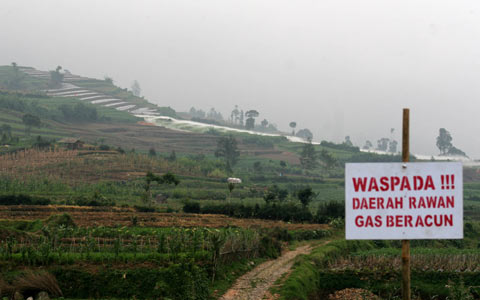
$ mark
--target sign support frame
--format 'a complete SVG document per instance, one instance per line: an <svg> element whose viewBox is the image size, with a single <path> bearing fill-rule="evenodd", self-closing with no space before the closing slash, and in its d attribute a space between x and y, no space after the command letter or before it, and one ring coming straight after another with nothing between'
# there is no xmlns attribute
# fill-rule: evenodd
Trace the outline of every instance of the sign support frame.
<svg viewBox="0 0 480 300"><path fill-rule="evenodd" d="M411 300L411 282L410 259L410 240L402 240L402 300ZM403 163L405 163L403 167L406 168L407 167L406 163L409 162L409 112L409 108L404 108L403 111L402 137L402 159Z"/></svg>

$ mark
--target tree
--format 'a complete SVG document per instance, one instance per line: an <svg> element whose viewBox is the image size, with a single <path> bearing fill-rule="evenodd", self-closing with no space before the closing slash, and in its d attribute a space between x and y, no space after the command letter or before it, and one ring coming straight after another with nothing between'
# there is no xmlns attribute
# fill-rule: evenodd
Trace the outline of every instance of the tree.
<svg viewBox="0 0 480 300"><path fill-rule="evenodd" d="M249 130L254 129L255 125L255 118L259 116L259 112L255 110L250 110L246 112L245 115L247 118L245 126L245 128Z"/></svg>
<svg viewBox="0 0 480 300"><path fill-rule="evenodd" d="M227 171L231 173L232 169L237 162L240 155L237 145L237 141L231 134L227 137L222 137L218 140L217 144L217 148L215 152L215 157L222 157L225 159L226 167Z"/></svg>
<svg viewBox="0 0 480 300"><path fill-rule="evenodd" d="M242 110L240 112L239 119L239 123L242 127L244 124L244 111Z"/></svg>
<svg viewBox="0 0 480 300"><path fill-rule="evenodd" d="M466 153L452 145L448 151L448 155L456 156L460 156L469 157L466 154Z"/></svg>
<svg viewBox="0 0 480 300"><path fill-rule="evenodd" d="M261 173L263 170L262 166L260 161L256 161L253 165L254 172L257 173Z"/></svg>
<svg viewBox="0 0 480 300"><path fill-rule="evenodd" d="M273 185L266 190L263 196L263 198L267 204L269 204L275 201L284 201L288 195L288 190L279 188L277 185Z"/></svg>
<svg viewBox="0 0 480 300"><path fill-rule="evenodd" d="M441 155L445 155L462 156L468 157L465 152L453 146L452 141L453 139L450 133L444 128L440 128L439 131L439 135L437 138L436 144L439 149L441 153Z"/></svg>
<svg viewBox="0 0 480 300"><path fill-rule="evenodd" d="M319 156L320 158L320 160L324 165L326 169L331 169L337 164L337 160L336 159L331 153L324 149L322 149Z"/></svg>
<svg viewBox="0 0 480 300"><path fill-rule="evenodd" d="M12 129L10 125L4 124L0 127L0 128L1 142L3 144L7 143L12 141Z"/></svg>
<svg viewBox="0 0 480 300"><path fill-rule="evenodd" d="M94 121L98 119L98 113L96 107L92 105L86 105L83 103L78 103L73 106L66 104L59 105L59 109L62 113L65 119L69 121L85 122Z"/></svg>
<svg viewBox="0 0 480 300"><path fill-rule="evenodd" d="M135 81L133 82L131 87L132 91L132 94L135 96L139 97L141 93L141 88L139 82L137 80L133 80Z"/></svg>
<svg viewBox="0 0 480 300"><path fill-rule="evenodd" d="M344 144L348 146L353 147L353 143L351 141L350 136L345 136L345 139Z"/></svg>
<svg viewBox="0 0 480 300"><path fill-rule="evenodd" d="M371 142L372 141L367 140L365 143L365 146L364 144L363 149L368 150L372 148L373 146Z"/></svg>
<svg viewBox="0 0 480 300"><path fill-rule="evenodd" d="M7 124L3 124L0 128L0 134L4 135L10 139L12 138L12 130L11 126Z"/></svg>
<svg viewBox="0 0 480 300"><path fill-rule="evenodd" d="M201 118L199 119L204 119L206 115L206 114L203 110L199 109L197 110L193 107L192 106L189 112L189 113L192 117Z"/></svg>
<svg viewBox="0 0 480 300"><path fill-rule="evenodd" d="M35 142L34 141L33 147L35 148L42 149L46 149L51 147L52 145L52 141L43 138L39 135L38 135Z"/></svg>
<svg viewBox="0 0 480 300"><path fill-rule="evenodd" d="M109 84L113 85L114 80L113 79L113 78L106 75L104 77L104 81Z"/></svg>
<svg viewBox="0 0 480 300"><path fill-rule="evenodd" d="M306 129L302 129L297 132L296 135L297 136L307 140L309 139L313 139L313 135L311 131L309 129L305 128Z"/></svg>
<svg viewBox="0 0 480 300"><path fill-rule="evenodd" d="M23 84L23 80L25 76L25 75L21 73L16 63L12 62L11 64L13 73L6 82L7 89L8 88L14 90L18 90L22 88Z"/></svg>
<svg viewBox="0 0 480 300"><path fill-rule="evenodd" d="M237 124L239 120L239 116L240 112L238 109L238 105L235 105L235 107L232 111L231 113L231 117L232 123Z"/></svg>
<svg viewBox="0 0 480 300"><path fill-rule="evenodd" d="M175 150L172 150L168 158L168 160L172 162L175 161L176 161L176 154Z"/></svg>
<svg viewBox="0 0 480 300"><path fill-rule="evenodd" d="M302 168L307 170L311 170L316 168L318 164L317 159L318 159L317 154L311 141L310 139L307 144L306 142L303 147L302 151L300 155L300 161Z"/></svg>
<svg viewBox="0 0 480 300"><path fill-rule="evenodd" d="M381 151L385 151L386 152L388 148L389 140L388 138L382 138L377 141L377 150Z"/></svg>
<svg viewBox="0 0 480 300"><path fill-rule="evenodd" d="M221 113L216 111L213 106L207 114L207 118L212 120L223 121L223 117Z"/></svg>
<svg viewBox="0 0 480 300"><path fill-rule="evenodd" d="M452 138L450 133L444 128L440 128L439 131L439 135L436 140L436 145L439 149L442 155L446 155L452 146Z"/></svg>
<svg viewBox="0 0 480 300"><path fill-rule="evenodd" d="M289 123L289 125L292 129L292 135L295 136L295 130L297 123L293 121Z"/></svg>
<svg viewBox="0 0 480 300"><path fill-rule="evenodd" d="M254 129L254 125L255 127L254 122L255 122L254 118L247 118L245 125L245 128L248 130Z"/></svg>
<svg viewBox="0 0 480 300"><path fill-rule="evenodd" d="M32 127L39 127L41 126L41 122L39 117L31 114L25 114L22 118L22 122L24 123L25 127L25 132L28 137L29 135Z"/></svg>
<svg viewBox="0 0 480 300"><path fill-rule="evenodd" d="M390 140L389 147L389 152L394 153L398 152L397 151L398 142L394 140L392 140L391 142Z"/></svg>
<svg viewBox="0 0 480 300"><path fill-rule="evenodd" d="M267 128L269 122L265 119L263 119L263 121L261 123L262 128L265 129Z"/></svg>
<svg viewBox="0 0 480 300"><path fill-rule="evenodd" d="M304 208L306 208L310 203L313 199L315 195L311 187L307 187L303 189L302 189L297 192L297 196Z"/></svg>
<svg viewBox="0 0 480 300"><path fill-rule="evenodd" d="M50 82L49 86L52 88L56 88L60 86L63 80L64 76L65 75L60 72L62 69L62 67L58 65L55 71L50 71Z"/></svg>
<svg viewBox="0 0 480 300"><path fill-rule="evenodd" d="M145 191L143 199L146 204L151 205L150 198L151 200L151 184L152 182L156 182L159 184L174 184L176 187L180 182L180 181L173 173L169 172L168 172L162 176L160 176L156 175L149 171L146 175L145 180Z"/></svg>
<svg viewBox="0 0 480 300"><path fill-rule="evenodd" d="M149 150L149 156L154 157L156 157L156 151L154 147L151 147Z"/></svg>

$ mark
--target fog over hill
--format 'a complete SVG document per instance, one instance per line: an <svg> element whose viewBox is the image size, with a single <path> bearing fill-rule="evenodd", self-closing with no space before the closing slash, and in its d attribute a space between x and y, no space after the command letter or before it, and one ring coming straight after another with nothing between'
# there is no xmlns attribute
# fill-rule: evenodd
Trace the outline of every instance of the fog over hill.
<svg viewBox="0 0 480 300"><path fill-rule="evenodd" d="M380 137L391 137L390 128L396 128L392 136L400 141L402 107L411 108L411 152L431 155L439 153L434 143L440 127L444 127L452 133L454 145L473 158L480 158L480 139L474 137L480 127L476 119L480 106L480 62L478 37L480 32L480 1L439 2L434 0L393 2L378 0L297 1L275 0L216 1L212 0L76 1L48 0L43 1L3 0L0 6L0 66L13 62L43 70L54 69L58 64L76 74L95 78L112 77L118 85L130 88L134 79L139 81L144 96L153 102L182 111L195 107L207 110L213 107L227 117L236 104L244 110L255 109L260 112L260 120L265 118L285 131L289 131L288 122L297 121L297 129L309 128L317 140L341 141L347 134L358 147L368 139L375 143Z"/></svg>

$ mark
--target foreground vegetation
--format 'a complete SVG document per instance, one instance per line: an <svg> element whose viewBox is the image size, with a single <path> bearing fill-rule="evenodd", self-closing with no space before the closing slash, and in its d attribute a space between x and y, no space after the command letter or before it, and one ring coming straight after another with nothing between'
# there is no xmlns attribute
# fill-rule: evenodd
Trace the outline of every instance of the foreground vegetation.
<svg viewBox="0 0 480 300"><path fill-rule="evenodd" d="M310 255L303 257L297 261L294 271L279 289L275 290L284 299L310 299L323 298L338 291L353 288L371 292L383 299L401 299L401 241L347 241L340 239L321 247L316 248ZM476 222L465 224L465 240L424 241L412 241L412 255L411 259L412 277L412 294L415 299L476 299L480 293L478 238L480 223Z"/></svg>
<svg viewBox="0 0 480 300"><path fill-rule="evenodd" d="M190 228L168 227L163 228L142 226L136 218L132 217L130 226L115 227L78 227L68 213L52 216L45 220L27 221L0 221L0 231L3 241L0 250L0 274L7 284L14 284L16 279L27 271L18 272L19 268L36 272L42 270L54 275L64 296L74 298L89 298L108 297L150 299L155 298L196 299L208 299L229 286L241 270L245 271L263 259L277 257L280 253L283 242L324 237L331 233L327 230L308 230L292 231L276 228L250 228L232 227L212 228L196 227Z"/></svg>

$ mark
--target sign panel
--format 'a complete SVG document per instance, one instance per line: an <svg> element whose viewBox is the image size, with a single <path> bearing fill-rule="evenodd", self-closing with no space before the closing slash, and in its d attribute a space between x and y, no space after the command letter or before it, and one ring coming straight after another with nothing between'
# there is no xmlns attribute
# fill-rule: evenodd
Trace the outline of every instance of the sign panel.
<svg viewBox="0 0 480 300"><path fill-rule="evenodd" d="M346 208L346 239L354 240L417 239L463 239L463 181L462 164L458 162L430 162L428 163L347 163L345 172Z"/></svg>

